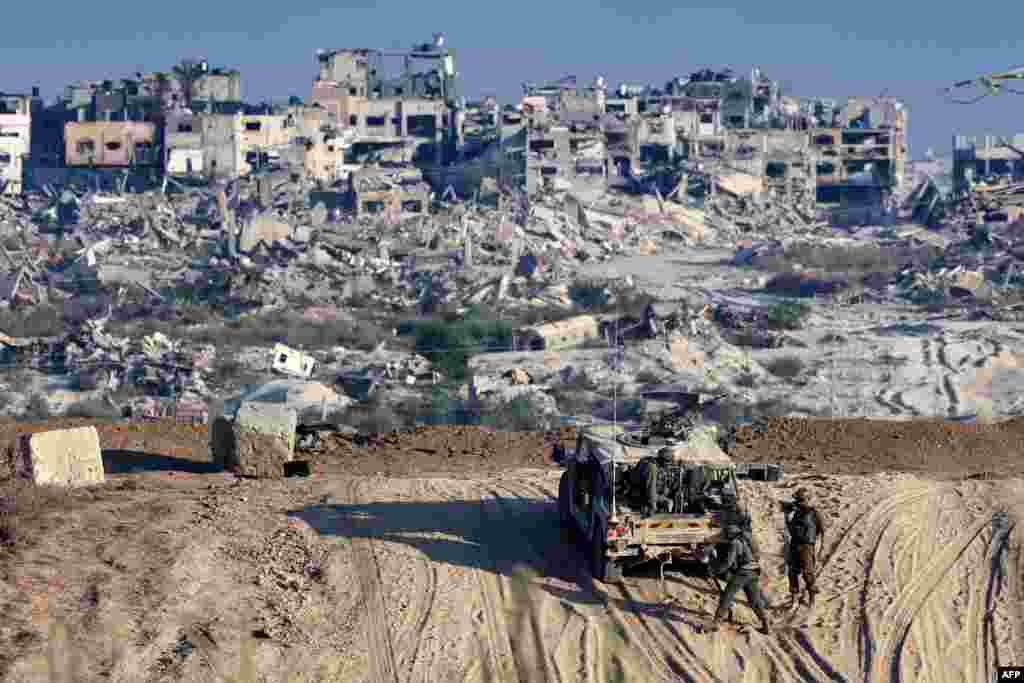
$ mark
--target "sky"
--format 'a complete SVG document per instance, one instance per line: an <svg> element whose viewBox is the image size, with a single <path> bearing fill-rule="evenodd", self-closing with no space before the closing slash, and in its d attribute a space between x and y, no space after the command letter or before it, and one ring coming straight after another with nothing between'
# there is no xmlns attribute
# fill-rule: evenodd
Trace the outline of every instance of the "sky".
<svg viewBox="0 0 1024 683"><path fill-rule="evenodd" d="M241 70L243 97L251 103L288 95L308 96L316 68L316 48L361 47L405 50L441 31L457 53L457 69L468 98L491 94L507 103L522 95L522 82L576 75L582 84L602 75L611 86L623 81L662 85L670 79L703 68L730 68L745 75L755 64L795 95L831 97L890 95L902 98L908 106L909 155L919 159L930 146L938 156L949 156L953 133L1024 132L1024 96L1008 93L970 105L948 103L938 91L956 81L1024 64L1024 2L979 3L977 13L963 3L863 0L858 3L783 1L683 4L658 0L518 1L497 3L429 2L392 3L355 0L327 5L310 0L269 3L178 0L154 13L146 3L108 0L102 3L18 3L4 9L5 37L0 49L0 92L26 92L38 85L48 101L72 80L129 77L139 71L167 70L183 57L205 57L212 64Z"/></svg>

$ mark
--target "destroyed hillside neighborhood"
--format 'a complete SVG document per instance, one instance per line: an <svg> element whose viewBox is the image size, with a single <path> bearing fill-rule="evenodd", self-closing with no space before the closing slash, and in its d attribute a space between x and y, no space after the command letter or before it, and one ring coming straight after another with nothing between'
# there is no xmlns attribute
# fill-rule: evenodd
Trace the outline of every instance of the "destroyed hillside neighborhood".
<svg viewBox="0 0 1024 683"><path fill-rule="evenodd" d="M908 131L929 114L887 90L815 97L762 66L677 69L612 84L600 75L526 74L514 101L468 92L461 73L479 69L440 33L406 48L311 48L303 95L252 103L244 95L258 74L188 56L158 72L104 73L67 84L57 99L0 91L0 605L0 681L560 681L983 681L1024 660L1024 584L1020 524L1024 508L1024 133L951 129L949 150L912 156ZM996 94L1021 68L956 83Z"/></svg>

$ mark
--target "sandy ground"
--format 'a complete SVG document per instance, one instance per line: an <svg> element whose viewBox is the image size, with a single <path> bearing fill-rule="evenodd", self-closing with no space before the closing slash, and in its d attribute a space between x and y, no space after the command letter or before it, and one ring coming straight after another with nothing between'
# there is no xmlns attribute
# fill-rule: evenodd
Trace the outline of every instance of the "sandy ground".
<svg viewBox="0 0 1024 683"><path fill-rule="evenodd" d="M786 599L779 502L799 484L810 487L831 525L822 554L821 595L813 613L777 611L778 630L769 635L727 628L715 636L700 631L714 609L716 594L708 578L693 569L674 567L667 584L677 603L665 604L655 569L631 572L621 587L594 583L572 536L559 528L555 505L559 468L530 464L543 435L467 444L447 454L431 450L439 435L423 433L369 446L362 462L351 449L324 454L319 476L275 481L245 481L203 469L202 435L165 425L104 426L104 447L116 442L121 464L107 485L56 499L12 552L0 553L0 669L3 681L265 681L426 682L557 681L920 681L926 683L987 681L995 665L1024 662L1024 580L1020 521L1024 514L1024 482L1011 463L978 463L1016 437L1016 422L996 426L776 420L740 436L745 459L765 459L784 444L794 449L786 479L778 484L744 483L766 565L765 589L775 605ZM887 472L900 464L898 447L872 447L894 436L916 444L967 443L928 471ZM152 449L168 444L183 431L174 459L160 461ZM126 452L149 456L145 469L129 471ZM741 625L757 623L741 599L736 616ZM506 466L471 467L467 459L475 454ZM424 458L417 474L404 459ZM428 444L418 457L409 445ZM446 458L458 465L442 473Z"/></svg>

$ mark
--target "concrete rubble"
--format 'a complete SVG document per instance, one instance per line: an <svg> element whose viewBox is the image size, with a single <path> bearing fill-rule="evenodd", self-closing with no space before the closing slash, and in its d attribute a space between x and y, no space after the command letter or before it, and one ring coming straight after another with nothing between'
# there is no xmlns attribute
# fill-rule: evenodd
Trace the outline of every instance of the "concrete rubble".
<svg viewBox="0 0 1024 683"><path fill-rule="evenodd" d="M437 319L481 311L515 322L515 336L500 351L574 352L589 345L647 344L664 349L663 369L686 374L715 356L707 341L767 351L795 346L793 331L772 326L767 306L721 301L697 286L686 306L669 305L643 283L626 283L609 274L620 262L732 251L732 265L751 272L746 285L796 298L893 304L987 306L990 317L1016 317L1014 293L1024 282L1024 187L1012 140L956 143L953 167L906 159L906 107L895 97L801 98L786 96L759 67L746 74L704 69L649 87L563 79L525 84L519 102L501 108L491 97L474 103L461 96L453 51L442 42L415 46L401 74L371 71L375 50L334 49L317 51L318 72L308 99L255 105L243 103L238 72L191 65L220 94L191 98L189 107L162 98L152 74L110 83L112 89L151 94L134 108L111 101L94 82L77 83L53 106L29 97L32 127L61 133L38 141L38 162L0 197L0 304L15 318L48 308L85 310L50 336L17 335L0 326L0 346L7 361L61 378L69 400L93 397L137 418L173 415L196 422L211 419L210 402L246 395L271 377L268 348L283 345L315 360L316 376L340 395L332 410L342 411L382 389L398 397L448 382L431 351L412 347L400 317ZM155 125L132 119L141 106L162 114L164 152L130 163L114 153L89 159L94 143ZM912 255L888 268L851 270L813 260L863 246ZM277 317L282 333L253 345L193 341ZM500 384L535 393L547 373L525 363ZM599 304L580 303L580 282L591 283ZM370 332L337 351L339 339L364 326ZM139 324L152 315L169 324L159 332ZM650 311L631 304L646 296L654 302ZM232 366L240 381L225 380L223 367ZM71 393L70 384L96 387Z"/></svg>
<svg viewBox="0 0 1024 683"><path fill-rule="evenodd" d="M221 417L215 419L211 429L211 456L213 463L242 476L262 478L279 478L285 475L285 464L294 460L298 414L294 409L265 403L248 402L242 404L231 420Z"/></svg>

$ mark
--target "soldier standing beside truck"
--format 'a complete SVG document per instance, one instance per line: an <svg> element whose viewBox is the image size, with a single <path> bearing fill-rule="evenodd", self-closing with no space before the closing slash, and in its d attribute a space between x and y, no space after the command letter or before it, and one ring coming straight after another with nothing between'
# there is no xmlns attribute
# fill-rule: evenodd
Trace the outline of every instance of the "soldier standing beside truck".
<svg viewBox="0 0 1024 683"><path fill-rule="evenodd" d="M790 509L786 524L789 537L789 546L786 557L790 590L791 605L795 606L799 603L800 589L800 579L802 576L807 594L807 605L812 608L818 591L815 583L817 570L815 547L823 542L826 525L820 513L813 507L807 489L801 488L794 493L794 506Z"/></svg>
<svg viewBox="0 0 1024 683"><path fill-rule="evenodd" d="M720 523L722 527L733 525L739 526L746 541L757 555L758 550L754 542L752 527L752 518L745 508L740 505L736 493L730 490L725 490L722 495L721 519Z"/></svg>

